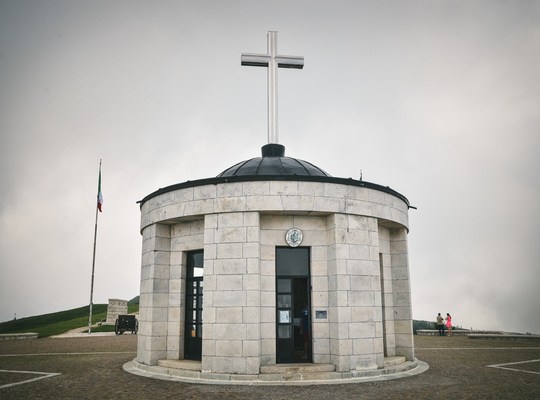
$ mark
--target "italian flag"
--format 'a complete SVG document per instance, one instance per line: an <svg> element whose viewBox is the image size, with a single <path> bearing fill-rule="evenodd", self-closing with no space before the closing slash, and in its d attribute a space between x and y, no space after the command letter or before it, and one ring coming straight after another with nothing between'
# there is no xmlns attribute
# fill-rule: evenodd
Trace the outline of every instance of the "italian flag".
<svg viewBox="0 0 540 400"><path fill-rule="evenodd" d="M97 205L99 212L102 212L103 197L101 189L101 167L100 167L98 183Z"/></svg>

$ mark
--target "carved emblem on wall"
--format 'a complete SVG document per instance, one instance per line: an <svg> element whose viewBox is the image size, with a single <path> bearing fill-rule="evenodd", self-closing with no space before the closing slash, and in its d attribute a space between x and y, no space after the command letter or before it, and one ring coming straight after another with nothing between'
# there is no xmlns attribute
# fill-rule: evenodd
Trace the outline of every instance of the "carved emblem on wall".
<svg viewBox="0 0 540 400"><path fill-rule="evenodd" d="M287 231L285 239L286 239L287 244L291 247L295 247L299 246L302 242L303 238L303 234L301 230L297 228L292 228Z"/></svg>

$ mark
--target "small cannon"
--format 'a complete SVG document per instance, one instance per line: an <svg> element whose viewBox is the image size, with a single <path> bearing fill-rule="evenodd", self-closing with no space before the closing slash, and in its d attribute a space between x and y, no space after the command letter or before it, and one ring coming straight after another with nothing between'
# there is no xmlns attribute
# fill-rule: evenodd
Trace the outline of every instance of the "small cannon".
<svg viewBox="0 0 540 400"><path fill-rule="evenodd" d="M118 315L115 324L115 334L120 335L127 331L131 331L132 334L137 334L138 328L138 322L135 315Z"/></svg>

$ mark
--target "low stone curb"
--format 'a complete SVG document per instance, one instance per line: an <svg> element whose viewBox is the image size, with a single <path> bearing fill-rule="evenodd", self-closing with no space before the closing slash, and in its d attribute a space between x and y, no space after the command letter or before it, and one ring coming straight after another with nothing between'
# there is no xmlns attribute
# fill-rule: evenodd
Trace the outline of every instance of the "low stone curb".
<svg viewBox="0 0 540 400"><path fill-rule="evenodd" d="M39 335L38 333L30 332L26 333L20 333L4 334L0 334L0 340L14 340L37 339Z"/></svg>
<svg viewBox="0 0 540 400"><path fill-rule="evenodd" d="M507 334L470 334L467 336L471 339L499 339L522 340L532 340L536 341L540 340L540 335L529 335L523 334L519 335Z"/></svg>
<svg viewBox="0 0 540 400"><path fill-rule="evenodd" d="M50 336L50 338L76 338L95 337L115 336L117 335L113 332L94 332L89 334L86 332L73 332L69 333L65 333L57 335Z"/></svg>
<svg viewBox="0 0 540 400"><path fill-rule="evenodd" d="M267 386L294 385L317 385L340 384L382 381L404 378L420 374L428 370L430 365L417 359L412 362L407 362L381 369L365 371L356 371L348 373L331 372L327 373L299 374L270 374L248 375L220 374L205 373L199 371L183 370L158 366L149 366L139 363L135 359L124 364L123 369L129 373L150 378L187 383L227 385Z"/></svg>

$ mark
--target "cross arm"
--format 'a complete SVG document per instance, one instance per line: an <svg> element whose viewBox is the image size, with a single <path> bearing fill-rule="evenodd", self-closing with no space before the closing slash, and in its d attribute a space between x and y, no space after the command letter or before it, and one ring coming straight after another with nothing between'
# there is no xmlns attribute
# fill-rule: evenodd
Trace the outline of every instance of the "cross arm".
<svg viewBox="0 0 540 400"><path fill-rule="evenodd" d="M241 65L246 66L252 66L267 67L272 56L261 54L245 53L241 53Z"/></svg>
<svg viewBox="0 0 540 400"><path fill-rule="evenodd" d="M278 64L278 67L284 68L303 69L304 63L304 57L302 56L276 56L276 60Z"/></svg>
<svg viewBox="0 0 540 400"><path fill-rule="evenodd" d="M249 53L241 53L241 65L248 66L267 67L269 63L272 58L270 55ZM284 68L303 69L304 63L304 57L300 56L276 56L275 59L279 68Z"/></svg>

